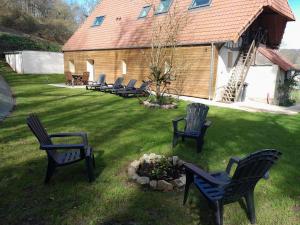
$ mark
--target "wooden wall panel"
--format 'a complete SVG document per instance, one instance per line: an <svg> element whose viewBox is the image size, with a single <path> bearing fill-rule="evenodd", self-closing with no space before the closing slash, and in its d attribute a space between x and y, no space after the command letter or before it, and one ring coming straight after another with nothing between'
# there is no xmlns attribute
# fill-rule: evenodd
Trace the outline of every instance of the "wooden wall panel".
<svg viewBox="0 0 300 225"><path fill-rule="evenodd" d="M64 52L65 67L65 71L69 71L69 61L74 59L75 69L76 73L81 73L87 70L86 60L90 59L94 60L95 75L95 79L97 79L99 74L102 73L106 74L107 82L113 83L118 76L122 76L122 60L127 64L127 74L124 76L126 84L131 79L137 79L138 81L137 85L141 84L142 80L146 80L149 74L149 70L143 56L141 49L130 49L126 50L109 50ZM210 69L211 47L209 46L198 46L194 47L182 47L178 50L180 54L178 55L184 59L188 66L187 72L181 76L180 76L178 80L172 84L175 87L180 90L182 95L198 97L204 98L208 98L209 90ZM218 54L217 49L215 50L215 67L213 84L215 84Z"/></svg>

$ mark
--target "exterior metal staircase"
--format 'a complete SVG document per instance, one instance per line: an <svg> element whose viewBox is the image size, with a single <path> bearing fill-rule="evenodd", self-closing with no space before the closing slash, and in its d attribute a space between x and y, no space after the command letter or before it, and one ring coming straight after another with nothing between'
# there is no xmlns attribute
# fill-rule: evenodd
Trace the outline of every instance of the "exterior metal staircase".
<svg viewBox="0 0 300 225"><path fill-rule="evenodd" d="M224 102L229 103L238 101L242 92L244 84L246 77L255 57L256 52L257 48L256 42L254 39L251 45L248 49L246 49L242 50L235 63L234 67L231 72L230 78L225 88L222 98L222 102Z"/></svg>

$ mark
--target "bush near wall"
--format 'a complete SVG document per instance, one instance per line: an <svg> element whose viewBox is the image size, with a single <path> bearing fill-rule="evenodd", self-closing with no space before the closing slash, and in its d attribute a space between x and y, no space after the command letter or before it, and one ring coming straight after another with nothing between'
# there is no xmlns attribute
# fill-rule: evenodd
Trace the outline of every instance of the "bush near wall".
<svg viewBox="0 0 300 225"><path fill-rule="evenodd" d="M20 36L5 34L0 35L0 56L3 57L3 53L9 51L33 50L47 51L56 52L60 52L62 47L58 44L47 41L35 39L32 39L28 37L24 37Z"/></svg>

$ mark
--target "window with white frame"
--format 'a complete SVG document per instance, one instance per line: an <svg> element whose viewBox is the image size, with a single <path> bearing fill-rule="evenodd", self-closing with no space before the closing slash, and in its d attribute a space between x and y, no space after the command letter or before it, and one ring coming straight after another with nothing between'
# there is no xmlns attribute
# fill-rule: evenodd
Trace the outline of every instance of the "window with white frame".
<svg viewBox="0 0 300 225"><path fill-rule="evenodd" d="M139 18L143 18L147 17L148 14L151 8L151 5L147 5L149 6L144 6L141 12L140 13Z"/></svg>
<svg viewBox="0 0 300 225"><path fill-rule="evenodd" d="M75 73L75 65L74 60L70 60L69 63L69 70L71 73Z"/></svg>
<svg viewBox="0 0 300 225"><path fill-rule="evenodd" d="M155 14L159 14L168 12L169 9L172 3L172 0L161 0L159 5L155 13Z"/></svg>

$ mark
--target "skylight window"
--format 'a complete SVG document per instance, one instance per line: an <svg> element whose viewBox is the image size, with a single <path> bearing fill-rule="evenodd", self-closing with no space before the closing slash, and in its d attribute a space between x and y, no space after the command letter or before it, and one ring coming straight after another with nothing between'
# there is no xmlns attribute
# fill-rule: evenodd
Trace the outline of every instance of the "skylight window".
<svg viewBox="0 0 300 225"><path fill-rule="evenodd" d="M95 22L94 20L93 26L101 26L104 20L104 16L98 16L100 17L96 17Z"/></svg>
<svg viewBox="0 0 300 225"><path fill-rule="evenodd" d="M168 12L169 9L172 3L172 0L161 0L157 10L156 10L155 14L159 14Z"/></svg>
<svg viewBox="0 0 300 225"><path fill-rule="evenodd" d="M148 14L151 8L151 5L143 7L142 11L140 13L139 18L145 18Z"/></svg>
<svg viewBox="0 0 300 225"><path fill-rule="evenodd" d="M192 5L191 4L190 8L197 8L207 6L209 6L211 2L211 0L193 0Z"/></svg>

